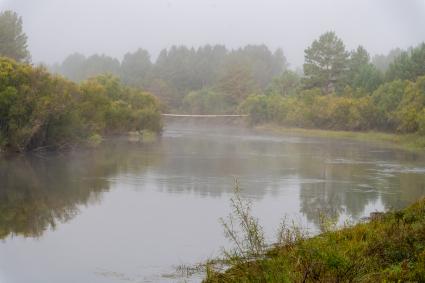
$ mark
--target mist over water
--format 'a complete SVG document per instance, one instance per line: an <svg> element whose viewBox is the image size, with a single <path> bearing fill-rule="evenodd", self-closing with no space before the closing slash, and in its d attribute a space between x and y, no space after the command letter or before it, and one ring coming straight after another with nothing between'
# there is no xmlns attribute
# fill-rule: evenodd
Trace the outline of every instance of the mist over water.
<svg viewBox="0 0 425 283"><path fill-rule="evenodd" d="M317 228L318 212L323 211L342 220L348 218L357 220L376 210L404 207L425 193L424 156L378 145L339 139L310 138L294 135L277 136L259 133L233 125L194 122L189 119L178 122L169 119L162 137L157 143L144 144L131 142L124 138L110 140L96 150L13 157L0 160L0 210L9 218L2 218L0 229L3 240L0 244L0 277L7 282L118 282L123 279L132 282L177 282L181 279L174 270L181 264L194 264L220 254L220 248L227 245L218 219L230 213L229 199L232 194L235 177L240 180L243 197L253 201L254 213L265 228L267 239L272 242L280 220L285 215L307 226L313 233ZM190 278L197 283L200 277Z"/></svg>
<svg viewBox="0 0 425 283"><path fill-rule="evenodd" d="M266 237L256 235L256 219L244 217L248 244L233 243L239 248L238 260L261 263L273 248L282 218L307 230L310 237L319 234L322 214L339 224L363 221L373 212L405 208L425 195L425 2L421 0L299 0L74 0L0 0L0 283L149 282L201 282L206 274L184 275L184 270L224 255L223 248L229 248L224 231L223 218L241 211L230 205L236 182L241 187L240 198L252 204L252 215L258 218ZM300 257L293 261L279 251L275 268L261 270L267 278L300 278L325 281L355 281L393 274L411 279L422 274L423 252L422 238L413 217L394 213L398 229L386 218L380 222L384 237L344 237L342 253L305 261ZM321 244L322 237L305 240L315 246L303 250L335 250L334 244ZM356 227L373 230L374 222ZM291 239L295 247L305 242ZM286 250L288 242L280 241Z"/></svg>

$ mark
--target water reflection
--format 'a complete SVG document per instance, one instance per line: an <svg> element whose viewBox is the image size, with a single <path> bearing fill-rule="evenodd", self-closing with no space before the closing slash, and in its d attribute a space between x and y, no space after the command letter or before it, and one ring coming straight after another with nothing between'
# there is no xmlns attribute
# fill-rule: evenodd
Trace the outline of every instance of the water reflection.
<svg viewBox="0 0 425 283"><path fill-rule="evenodd" d="M55 228L59 223L63 223L75 217L79 212L79 206L100 203L103 192L108 191L111 185L108 177L117 175L121 172L140 172L155 162L162 154L145 154L148 148L153 147L134 143L130 143L123 140L115 140L98 149L58 154L53 153L38 155L21 155L0 159L0 238L4 238L10 235L21 235L27 237L40 237L47 228Z"/></svg>
<svg viewBox="0 0 425 283"><path fill-rule="evenodd" d="M304 138L293 136L280 137L254 134L250 131L232 128L211 128L175 126L170 125L159 143L147 145L116 139L97 149L61 154L45 154L41 156L22 156L0 160L0 239L10 235L41 236L44 230L71 219L79 213L79 206L99 203L103 192L108 191L112 183L119 184L132 183L136 190L142 190L147 187L154 187L160 192L185 194L192 193L205 197L220 197L231 193L233 178L239 178L246 196L259 200L267 194L278 197L284 195L282 206L299 196L300 204L299 211L311 222L317 224L319 211L335 217L342 214L357 219L365 214L365 207L380 200L386 208L396 208L404 206L425 194L424 161L422 155L355 142L317 138Z"/></svg>
<svg viewBox="0 0 425 283"><path fill-rule="evenodd" d="M173 135L172 129L168 134L172 141L164 145L169 147L167 157L154 179L160 180L161 188L173 192L192 192L217 196L229 192L229 183L228 176L237 176L241 182L246 195L258 199L267 194L278 195L285 193L286 198L281 200L283 205L299 194L300 202L300 212L306 216L309 221L317 224L319 211L337 218L341 214L357 219L364 215L366 207L380 201L386 209L403 207L425 195L425 160L423 155L362 142L317 138L304 138L293 136L281 137L277 136L257 135L247 132L227 130L224 135L221 127L219 131L200 128L187 128L183 135Z"/></svg>
<svg viewBox="0 0 425 283"><path fill-rule="evenodd" d="M365 143L331 139L265 135L235 127L210 127L167 124L162 140L152 144L131 143L124 139L113 139L97 149L59 154L32 155L0 159L0 239L0 282L85 282L108 283L117 282L116 273L137 282L168 281L161 274L171 274L177 264L191 264L213 257L222 245L226 244L218 219L229 214L228 201L233 189L233 178L237 177L241 183L243 196L253 200L254 210L271 241L282 215L298 217L310 224L317 224L319 212L325 212L335 217L358 219L372 210L405 206L425 194L425 156ZM22 273L22 266L26 267L26 274Z"/></svg>
<svg viewBox="0 0 425 283"><path fill-rule="evenodd" d="M341 214L352 217L355 221L365 214L365 208L369 205L380 201L386 209L401 208L413 202L425 194L425 179L422 173L424 162L420 155L396 150L376 150L373 146L355 142L351 145L341 145L331 142L332 147L325 150L328 154L326 158L307 161L304 167L299 170L303 175L310 174L321 176L322 182L311 184L302 184L300 193L301 203L301 212L305 214L309 220L318 223L319 212L323 212L332 217L338 218ZM398 170L393 170L389 173L389 168L398 168Z"/></svg>

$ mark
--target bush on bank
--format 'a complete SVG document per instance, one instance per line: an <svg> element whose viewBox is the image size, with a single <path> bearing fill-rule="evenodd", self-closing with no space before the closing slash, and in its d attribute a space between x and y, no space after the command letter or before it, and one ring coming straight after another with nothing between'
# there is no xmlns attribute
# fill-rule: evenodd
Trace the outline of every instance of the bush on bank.
<svg viewBox="0 0 425 283"><path fill-rule="evenodd" d="M271 95L254 95L247 98L240 106L239 111L249 114L249 124L257 124L273 122L284 126L356 131L374 130L392 132L425 134L425 75L413 81L404 81L398 80L381 85L377 90L370 94L360 92L347 87L342 94L323 94L320 89L305 90L296 95L289 96Z"/></svg>
<svg viewBox="0 0 425 283"><path fill-rule="evenodd" d="M0 150L7 150L23 152L40 148L59 148L85 141L92 136L124 133L128 131L147 129L158 133L161 129L161 122L158 102L153 96L145 92L123 86L117 78L109 75L104 75L89 79L78 85L59 76L51 75L42 67L35 67L6 58L0 58Z"/></svg>
<svg viewBox="0 0 425 283"><path fill-rule="evenodd" d="M340 230L327 231L312 238L307 238L302 236L292 237L295 233L287 233L289 241L269 250L264 256L255 260L248 260L240 259L226 271L220 273L208 268L207 277L204 281L209 283L216 282L425 282L425 198L405 209L378 215L367 223L363 223Z"/></svg>

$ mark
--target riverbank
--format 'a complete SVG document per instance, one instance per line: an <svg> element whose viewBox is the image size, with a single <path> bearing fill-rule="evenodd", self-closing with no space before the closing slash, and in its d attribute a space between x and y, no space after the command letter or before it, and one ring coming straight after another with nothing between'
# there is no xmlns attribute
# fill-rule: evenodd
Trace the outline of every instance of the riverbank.
<svg viewBox="0 0 425 283"><path fill-rule="evenodd" d="M379 132L372 132L374 131L366 132L338 131L316 129L294 128L290 128L281 126L274 124L263 124L254 127L254 130L263 133L285 134L290 133L310 137L342 138L346 138L355 140L384 143L401 148L410 150L421 151L425 151L425 137L417 134L395 134Z"/></svg>
<svg viewBox="0 0 425 283"><path fill-rule="evenodd" d="M162 119L160 113L160 103L156 97L151 94L138 89L131 88L121 83L120 79L111 75L100 75L78 83L73 82L64 78L48 72L45 68L15 61L5 57L0 57L0 72L2 76L2 81L0 85L0 151L25 152L44 150L59 150L86 143L94 146L101 142L102 138L111 135L125 134L130 131L149 131L158 133L162 132Z"/></svg>
<svg viewBox="0 0 425 283"><path fill-rule="evenodd" d="M425 199L423 199L403 210L379 214L375 214L369 222L334 231L328 231L311 238L307 238L288 231L285 244L269 249L265 256L259 259L245 261L241 259L224 272L215 272L208 269L207 278L203 281L207 283L224 282L425 282Z"/></svg>

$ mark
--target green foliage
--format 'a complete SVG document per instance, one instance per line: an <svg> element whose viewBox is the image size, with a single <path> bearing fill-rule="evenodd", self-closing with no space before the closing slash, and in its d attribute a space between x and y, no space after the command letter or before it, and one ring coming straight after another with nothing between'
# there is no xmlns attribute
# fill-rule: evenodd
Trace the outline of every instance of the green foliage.
<svg viewBox="0 0 425 283"><path fill-rule="evenodd" d="M258 88L256 85L251 72L249 68L245 65L235 64L226 65L226 69L222 78L220 79L218 89L226 95L231 99L233 104L239 104L247 97L251 94L256 92Z"/></svg>
<svg viewBox="0 0 425 283"><path fill-rule="evenodd" d="M167 109L174 105L178 105L182 102L179 101L179 96L176 92L176 91L170 84L165 81L161 79L153 79L153 80L149 82L149 84L146 89L151 93L153 94L160 100L162 108Z"/></svg>
<svg viewBox="0 0 425 283"><path fill-rule="evenodd" d="M389 68L386 73L386 77L387 81L390 81L398 79L414 81L417 77L425 75L425 43L423 43L409 51L402 52L398 57L394 59L393 63L390 64Z"/></svg>
<svg viewBox="0 0 425 283"><path fill-rule="evenodd" d="M397 109L395 115L397 122L397 130L401 132L408 133L415 132L419 130L419 125L421 118L422 113L425 106L425 76L417 78L416 82L409 82L405 88L405 92L400 104Z"/></svg>
<svg viewBox="0 0 425 283"><path fill-rule="evenodd" d="M190 92L184 99L183 102L183 109L187 112L193 114L210 114L208 113L220 114L233 113L235 106L229 98L228 96L216 91L207 89L200 89L202 90Z"/></svg>
<svg viewBox="0 0 425 283"><path fill-rule="evenodd" d="M345 49L344 43L338 38L334 32L328 32L321 35L318 40L315 40L310 47L305 50L305 55L304 72L305 76L304 83L307 88L312 88L316 87L321 88L327 93L334 91L341 84L346 72L348 59L348 54Z"/></svg>
<svg viewBox="0 0 425 283"><path fill-rule="evenodd" d="M106 73L118 75L125 84L142 88L152 93L161 100L161 111L181 111L197 114L213 114L241 112L249 113L249 124L273 122L288 126L343 130L374 130L405 133L424 133L421 92L416 81L425 74L425 43L406 52L394 48L388 55L376 55L371 62L369 53L361 46L348 53L343 42L334 32L325 32L305 50L304 77L286 69L288 65L281 49L272 52L264 45L250 45L234 50L229 50L223 45L205 45L197 49L184 46L175 46L161 51L156 61L152 62L147 51L140 49L133 53L127 53L121 63L111 57L95 55L88 58L79 54L72 54L60 65L54 67L55 70L76 81L88 79L92 76ZM118 97L111 97L114 102L110 105L103 105L103 95L88 94L93 104L105 109L92 115L88 109L85 113L99 129L89 125L95 131L117 127L122 120L133 121L126 111L126 101ZM13 96L13 90L9 90L5 96ZM83 82L83 87L92 88L89 84ZM114 96L121 92L113 89ZM103 124L106 118L111 125ZM85 107L89 107L87 100Z"/></svg>
<svg viewBox="0 0 425 283"><path fill-rule="evenodd" d="M236 260L238 262L258 257L264 254L265 248L265 242L264 233L261 226L259 224L258 219L252 216L252 209L251 204L249 201L242 199L240 192L240 188L236 180L234 191L234 194L230 201L231 203L232 213L225 219L220 219L224 228L225 236L234 244L235 248L230 250L225 250L224 252L228 260L231 261Z"/></svg>
<svg viewBox="0 0 425 283"><path fill-rule="evenodd" d="M356 50L351 52L350 57L348 63L348 68L347 73L346 84L350 86L354 89L361 89L369 93L374 91L382 82L382 74L374 65L370 63L370 57L367 51L360 45Z"/></svg>
<svg viewBox="0 0 425 283"><path fill-rule="evenodd" d="M151 72L152 66L149 53L145 50L139 49L133 53L129 53L125 54L124 58L121 64L120 72L123 82L128 85L141 88L147 84L148 77Z"/></svg>
<svg viewBox="0 0 425 283"><path fill-rule="evenodd" d="M266 88L273 77L280 74L285 70L286 70L287 64L286 60L281 49L277 49L273 54L266 45L248 45L243 48L231 51L225 59L225 72L229 67L229 65L238 66L243 66L243 68L247 69L252 77L253 83L256 86L262 89Z"/></svg>
<svg viewBox="0 0 425 283"><path fill-rule="evenodd" d="M75 53L68 56L61 65L57 66L53 69L54 72L62 74L68 78L76 82L80 82L84 80L98 75L107 74L111 74L117 76L120 74L120 63L117 59L104 55L93 55L87 58L83 54Z"/></svg>
<svg viewBox="0 0 425 283"><path fill-rule="evenodd" d="M254 124L269 122L275 122L286 126L307 127L315 127L319 128L339 130L343 129L348 130L365 130L371 127L370 123L374 120L374 111L370 97L355 98L351 97L343 97L332 95L322 96L319 89L305 91L298 97L262 96L250 96L241 106L241 111L249 115L249 123Z"/></svg>
<svg viewBox="0 0 425 283"><path fill-rule="evenodd" d="M403 52L400 48L397 48L393 49L386 55L379 54L374 56L372 59L372 62L375 67L382 72L386 72L388 69L390 65L394 60L396 58Z"/></svg>
<svg viewBox="0 0 425 283"><path fill-rule="evenodd" d="M0 130L5 140L5 144L13 150L18 150L20 151L49 144L60 145L73 138L73 133L69 132L79 123L73 119L77 116L73 97L78 93L78 87L75 85L58 77L51 76L42 68L32 68L31 66L17 63L11 59L1 58L0 61ZM64 123L69 127L63 128Z"/></svg>
<svg viewBox="0 0 425 283"><path fill-rule="evenodd" d="M365 48L361 46L357 46L359 47L355 50L351 52L348 64L349 68L349 73L354 72L352 73L358 72L359 69L365 65L369 64L370 60L370 56Z"/></svg>
<svg viewBox="0 0 425 283"><path fill-rule="evenodd" d="M94 132L102 134L115 134L128 131L148 129L159 133L161 129L160 115L157 102L155 98L149 94L123 86L118 79L110 75L103 75L84 81L81 85L81 116L87 128L88 132Z"/></svg>
<svg viewBox="0 0 425 283"><path fill-rule="evenodd" d="M239 107L239 111L248 115L248 121L251 125L271 122L286 126L340 130L362 131L369 130L376 130L406 133L417 133L421 135L425 133L424 109L425 105L425 76L417 78L415 82L404 81L398 80L383 84L376 89L373 93L367 92L362 88L354 89L348 86L338 95L334 94L323 95L319 88L304 90L295 95L288 96L274 95L253 95L247 98Z"/></svg>
<svg viewBox="0 0 425 283"><path fill-rule="evenodd" d="M301 84L301 80L300 76L296 73L289 70L285 70L281 75L274 78L269 86L266 91L267 95L271 95L292 96L300 92L302 86Z"/></svg>
<svg viewBox="0 0 425 283"><path fill-rule="evenodd" d="M381 85L383 80L382 77L382 73L373 65L369 63L359 68L356 73L354 73L350 84L353 88L357 89L361 89L369 93L370 93L377 89Z"/></svg>
<svg viewBox="0 0 425 283"><path fill-rule="evenodd" d="M95 134L91 135L88 139L88 144L92 147L97 147L100 143L101 145L102 139L102 137L101 136L97 134Z"/></svg>
<svg viewBox="0 0 425 283"><path fill-rule="evenodd" d="M425 200L421 200L404 210L387 213L378 218L370 220L370 222L323 233L312 238L299 237L294 241L287 241L269 250L262 259L237 261L224 273L209 271L204 282L423 282L425 278L425 218Z"/></svg>
<svg viewBox="0 0 425 283"><path fill-rule="evenodd" d="M343 42L334 32L325 32L305 50L304 77L286 69L288 64L281 48L273 52L265 45L249 45L232 51L221 45L206 45L196 49L183 46L175 46L161 51L156 61L152 63L149 53L142 49L126 54L121 62L109 56L95 54L89 57L76 53L69 56L61 64L52 66L53 71L64 75L74 81L83 83L79 86L58 77L50 76L44 69L19 66L2 61L0 99L0 146L23 150L48 145L65 145L67 140L76 140L96 134L113 134L122 131L148 129L157 133L161 127L159 109L163 111L173 110L199 114L213 114L240 112L249 114L248 120L251 125L272 122L288 126L343 130L378 130L425 135L424 107L425 43L407 51L396 49L390 51L388 55L376 55L371 62L369 53L361 46L348 54ZM20 60L29 60L25 35L22 31L22 21L15 12L7 11L0 14L0 54ZM118 79L110 75L119 76L125 85L142 88L152 93L161 100L161 104L145 92L133 90L123 86Z"/></svg>
<svg viewBox="0 0 425 283"><path fill-rule="evenodd" d="M152 83L157 85L160 80L167 88L168 96L161 95L165 98L164 101L172 108L177 109L181 107L184 98L192 91L199 91L203 89L212 89L217 92L228 96L227 100L234 104L238 104L249 95L255 92L260 88L264 88L269 84L273 77L281 73L286 67L286 60L282 51L278 49L273 54L265 45L251 45L235 50L229 51L224 46L218 45L214 46L206 45L195 50L182 46L178 47L174 46L167 50L163 50L158 57L153 67L151 76L156 82L148 82L145 87L150 90L155 94L157 93L152 87Z"/></svg>
<svg viewBox="0 0 425 283"><path fill-rule="evenodd" d="M0 13L0 56L5 56L14 59L18 61L29 61L30 57L29 52L27 48L27 37L22 29L22 19L15 12L11 11L5 11Z"/></svg>
<svg viewBox="0 0 425 283"><path fill-rule="evenodd" d="M119 76L124 83L130 86L142 88L148 90L158 97L168 107L179 110L183 105L184 98L191 92L206 89L213 89L218 92L228 95L230 100L237 104L250 94L256 92L258 88L265 89L274 77L279 75L288 65L281 49L272 52L264 45L251 45L235 50L229 50L220 45L206 45L196 49L183 46L172 46L171 48L162 50L155 62L151 62L150 57L147 51L140 49L133 53L127 53L121 63L116 59L106 56L93 55L87 58L77 53L67 57L62 64L53 66L52 70L78 82L94 76L107 73Z"/></svg>
<svg viewBox="0 0 425 283"><path fill-rule="evenodd" d="M239 109L243 113L248 114L248 121L250 125L258 124L267 122L269 120L268 97L264 95L251 95L241 104Z"/></svg>
<svg viewBox="0 0 425 283"><path fill-rule="evenodd" d="M100 135L118 133L133 130L149 129L157 132L161 130L161 124L158 103L154 97L146 93L125 87L115 78L109 75L100 76L83 82L80 86L57 76L52 76L44 68L34 68L29 65L17 63L11 59L0 58L0 132L2 148L18 151L23 151L50 147L55 148L66 146L76 142L82 141L94 134Z"/></svg>
<svg viewBox="0 0 425 283"><path fill-rule="evenodd" d="M421 135L425 136L425 109L421 109L423 110L419 112L417 116L418 129L418 133Z"/></svg>
<svg viewBox="0 0 425 283"><path fill-rule="evenodd" d="M396 80L392 82L386 83L382 85L374 92L372 96L372 100L377 110L376 115L377 113L376 123L379 129L386 130L394 130L397 126L397 122L394 114L402 100L408 83L407 81Z"/></svg>
<svg viewBox="0 0 425 283"><path fill-rule="evenodd" d="M59 73L63 75L69 79L77 82L83 80L83 67L85 63L86 58L84 55L77 53L73 53L65 58L61 65L55 65L53 69L51 70L55 73Z"/></svg>

